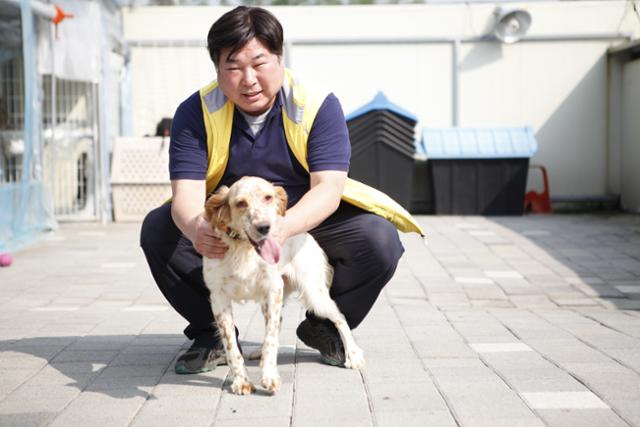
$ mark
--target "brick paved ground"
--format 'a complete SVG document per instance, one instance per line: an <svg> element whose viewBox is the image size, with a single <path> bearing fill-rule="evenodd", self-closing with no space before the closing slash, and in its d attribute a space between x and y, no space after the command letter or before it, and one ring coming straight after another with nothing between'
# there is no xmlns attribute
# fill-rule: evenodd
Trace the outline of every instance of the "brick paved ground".
<svg viewBox="0 0 640 427"><path fill-rule="evenodd" d="M202 375L178 376L171 370L174 359L189 344L181 333L184 323L166 304L150 277L137 244L138 224L66 224L44 241L16 254L13 267L0 269L0 425L5 426L316 426L614 426L640 425L640 216L566 216L558 215L499 218L467 217L419 217L431 239L426 248L416 236L402 236L407 250L396 274L363 325L356 330L356 338L367 354L367 368L363 373L320 365L317 354L297 341L294 330L304 314L295 300L285 307L279 362L284 384L278 395L233 396L229 393L226 366ZM253 303L235 310L243 346L248 349L259 344L263 328L260 310ZM250 375L258 382L259 374L256 363L250 363Z"/></svg>

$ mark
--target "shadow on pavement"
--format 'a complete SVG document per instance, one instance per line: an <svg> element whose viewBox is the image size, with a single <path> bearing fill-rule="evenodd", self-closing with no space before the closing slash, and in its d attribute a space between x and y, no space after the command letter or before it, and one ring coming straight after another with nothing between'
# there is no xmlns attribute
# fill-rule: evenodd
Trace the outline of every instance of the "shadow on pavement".
<svg viewBox="0 0 640 427"><path fill-rule="evenodd" d="M216 388L221 389L224 385L228 370L227 366L220 366L210 372L192 375L176 375L173 370L175 359L190 345L182 334L145 334L141 335L70 336L52 337L38 337L0 341L0 370L21 370L29 377L23 385L49 385L74 387L81 391L101 393L115 398L124 399L138 396L153 399L167 389L173 394L179 386L191 387ZM279 366L295 363L295 353L288 352L279 355L278 362ZM261 343L240 341L244 349L256 349ZM245 350L246 365L250 369L258 366L259 360L246 360L249 351Z"/></svg>

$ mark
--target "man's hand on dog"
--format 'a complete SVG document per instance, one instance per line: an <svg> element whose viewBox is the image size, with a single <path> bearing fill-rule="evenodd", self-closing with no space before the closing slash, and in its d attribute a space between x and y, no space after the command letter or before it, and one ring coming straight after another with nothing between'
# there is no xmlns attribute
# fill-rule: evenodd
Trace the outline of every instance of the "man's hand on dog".
<svg viewBox="0 0 640 427"><path fill-rule="evenodd" d="M219 259L223 258L229 247L223 243L219 237L216 231L212 229L210 224L200 215L197 219L196 228L196 237L193 245L197 252L206 257Z"/></svg>

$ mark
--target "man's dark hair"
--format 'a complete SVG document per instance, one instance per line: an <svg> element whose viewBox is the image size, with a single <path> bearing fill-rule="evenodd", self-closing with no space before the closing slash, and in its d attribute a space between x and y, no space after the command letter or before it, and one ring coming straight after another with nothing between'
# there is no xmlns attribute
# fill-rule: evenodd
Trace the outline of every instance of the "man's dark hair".
<svg viewBox="0 0 640 427"><path fill-rule="evenodd" d="M281 24L273 14L263 8L257 7L238 6L220 17L210 28L207 39L207 47L211 58L217 69L219 64L221 49L231 48L228 57L240 50L253 38L258 39L271 53L281 56L283 51L283 30Z"/></svg>

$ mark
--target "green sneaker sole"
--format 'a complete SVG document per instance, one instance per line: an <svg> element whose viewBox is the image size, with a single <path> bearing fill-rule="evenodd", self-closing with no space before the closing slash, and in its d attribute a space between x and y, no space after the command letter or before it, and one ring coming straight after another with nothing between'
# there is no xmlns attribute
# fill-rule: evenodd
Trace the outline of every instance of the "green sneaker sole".
<svg viewBox="0 0 640 427"><path fill-rule="evenodd" d="M199 373L208 372L216 368L214 367L208 367L197 370L190 370L185 367L181 365L176 365L175 368L175 373L181 375L197 374Z"/></svg>
<svg viewBox="0 0 640 427"><path fill-rule="evenodd" d="M337 367L344 367L344 363L343 363L339 360L337 360L333 358L322 355L321 356L320 361L324 364Z"/></svg>

